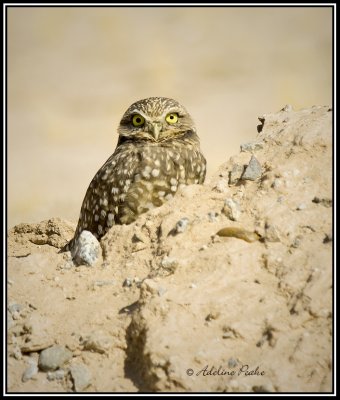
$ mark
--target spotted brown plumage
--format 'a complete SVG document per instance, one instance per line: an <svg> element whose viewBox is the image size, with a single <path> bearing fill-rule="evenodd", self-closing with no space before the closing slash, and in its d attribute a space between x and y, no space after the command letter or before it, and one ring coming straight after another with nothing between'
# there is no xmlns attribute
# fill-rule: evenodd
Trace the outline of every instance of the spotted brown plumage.
<svg viewBox="0 0 340 400"><path fill-rule="evenodd" d="M115 224L128 224L136 220L139 215L155 207L160 206L172 197L181 186L192 184L202 184L205 178L206 170L206 161L200 150L199 139L192 119L183 106L173 99L158 97L151 97L137 102L131 105L122 117L118 130L119 136L118 143L115 151L95 175L88 188L83 202L78 223L74 237L67 247L71 248L83 230L88 230L99 239Z"/></svg>

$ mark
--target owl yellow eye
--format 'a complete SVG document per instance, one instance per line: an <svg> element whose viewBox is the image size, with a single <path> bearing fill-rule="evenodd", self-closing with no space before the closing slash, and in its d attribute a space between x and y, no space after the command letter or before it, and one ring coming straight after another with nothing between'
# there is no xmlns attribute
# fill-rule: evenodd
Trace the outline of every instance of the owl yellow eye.
<svg viewBox="0 0 340 400"><path fill-rule="evenodd" d="M178 120L178 114L176 113L170 113L165 117L166 121L170 124L175 124Z"/></svg>
<svg viewBox="0 0 340 400"><path fill-rule="evenodd" d="M135 127L138 127L143 125L145 121L144 117L140 116L142 115L136 114L135 114L132 119L132 122Z"/></svg>

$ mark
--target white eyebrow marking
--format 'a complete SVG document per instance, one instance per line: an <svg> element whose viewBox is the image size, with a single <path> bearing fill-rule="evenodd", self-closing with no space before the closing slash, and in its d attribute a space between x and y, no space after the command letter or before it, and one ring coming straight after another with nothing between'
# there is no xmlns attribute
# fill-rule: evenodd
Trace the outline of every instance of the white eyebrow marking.
<svg viewBox="0 0 340 400"><path fill-rule="evenodd" d="M146 119L147 119L147 115L142 112L142 111L137 109L133 109L129 114L132 115L134 114L138 114L142 116Z"/></svg>
<svg viewBox="0 0 340 400"><path fill-rule="evenodd" d="M184 114L180 112L182 111L177 107L172 107L172 108L165 110L161 116L161 118L162 118L171 113L176 113L180 116Z"/></svg>

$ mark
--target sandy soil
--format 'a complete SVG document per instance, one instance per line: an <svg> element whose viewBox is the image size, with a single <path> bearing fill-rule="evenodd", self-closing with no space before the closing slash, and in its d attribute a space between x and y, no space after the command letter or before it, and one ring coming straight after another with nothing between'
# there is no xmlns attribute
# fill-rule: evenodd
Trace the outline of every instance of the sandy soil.
<svg viewBox="0 0 340 400"><path fill-rule="evenodd" d="M72 236L76 224L55 217L37 224L20 224L11 229L8 236L8 315L7 319L8 347L8 392L121 392L153 391L194 392L330 392L332 388L332 110L322 106L298 111L286 107L279 112L262 116L258 136L219 168L206 184L186 187L165 205L143 215L134 224L113 227L101 241L103 256L94 267L73 266L69 253L60 254L59 250ZM253 155L259 163L244 175ZM57 355L52 361L51 348Z"/></svg>

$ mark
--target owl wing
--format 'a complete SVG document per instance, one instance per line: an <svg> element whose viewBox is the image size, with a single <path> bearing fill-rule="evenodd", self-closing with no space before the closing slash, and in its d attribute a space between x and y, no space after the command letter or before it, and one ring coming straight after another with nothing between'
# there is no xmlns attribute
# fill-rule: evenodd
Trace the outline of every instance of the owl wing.
<svg viewBox="0 0 340 400"><path fill-rule="evenodd" d="M91 232L99 239L107 232L110 227L114 225L117 221L120 206L124 201L139 162L138 152L130 145L129 144L117 148L115 152L98 171L92 180L88 188L82 204L79 220L75 235L75 240L83 230L87 230Z"/></svg>

